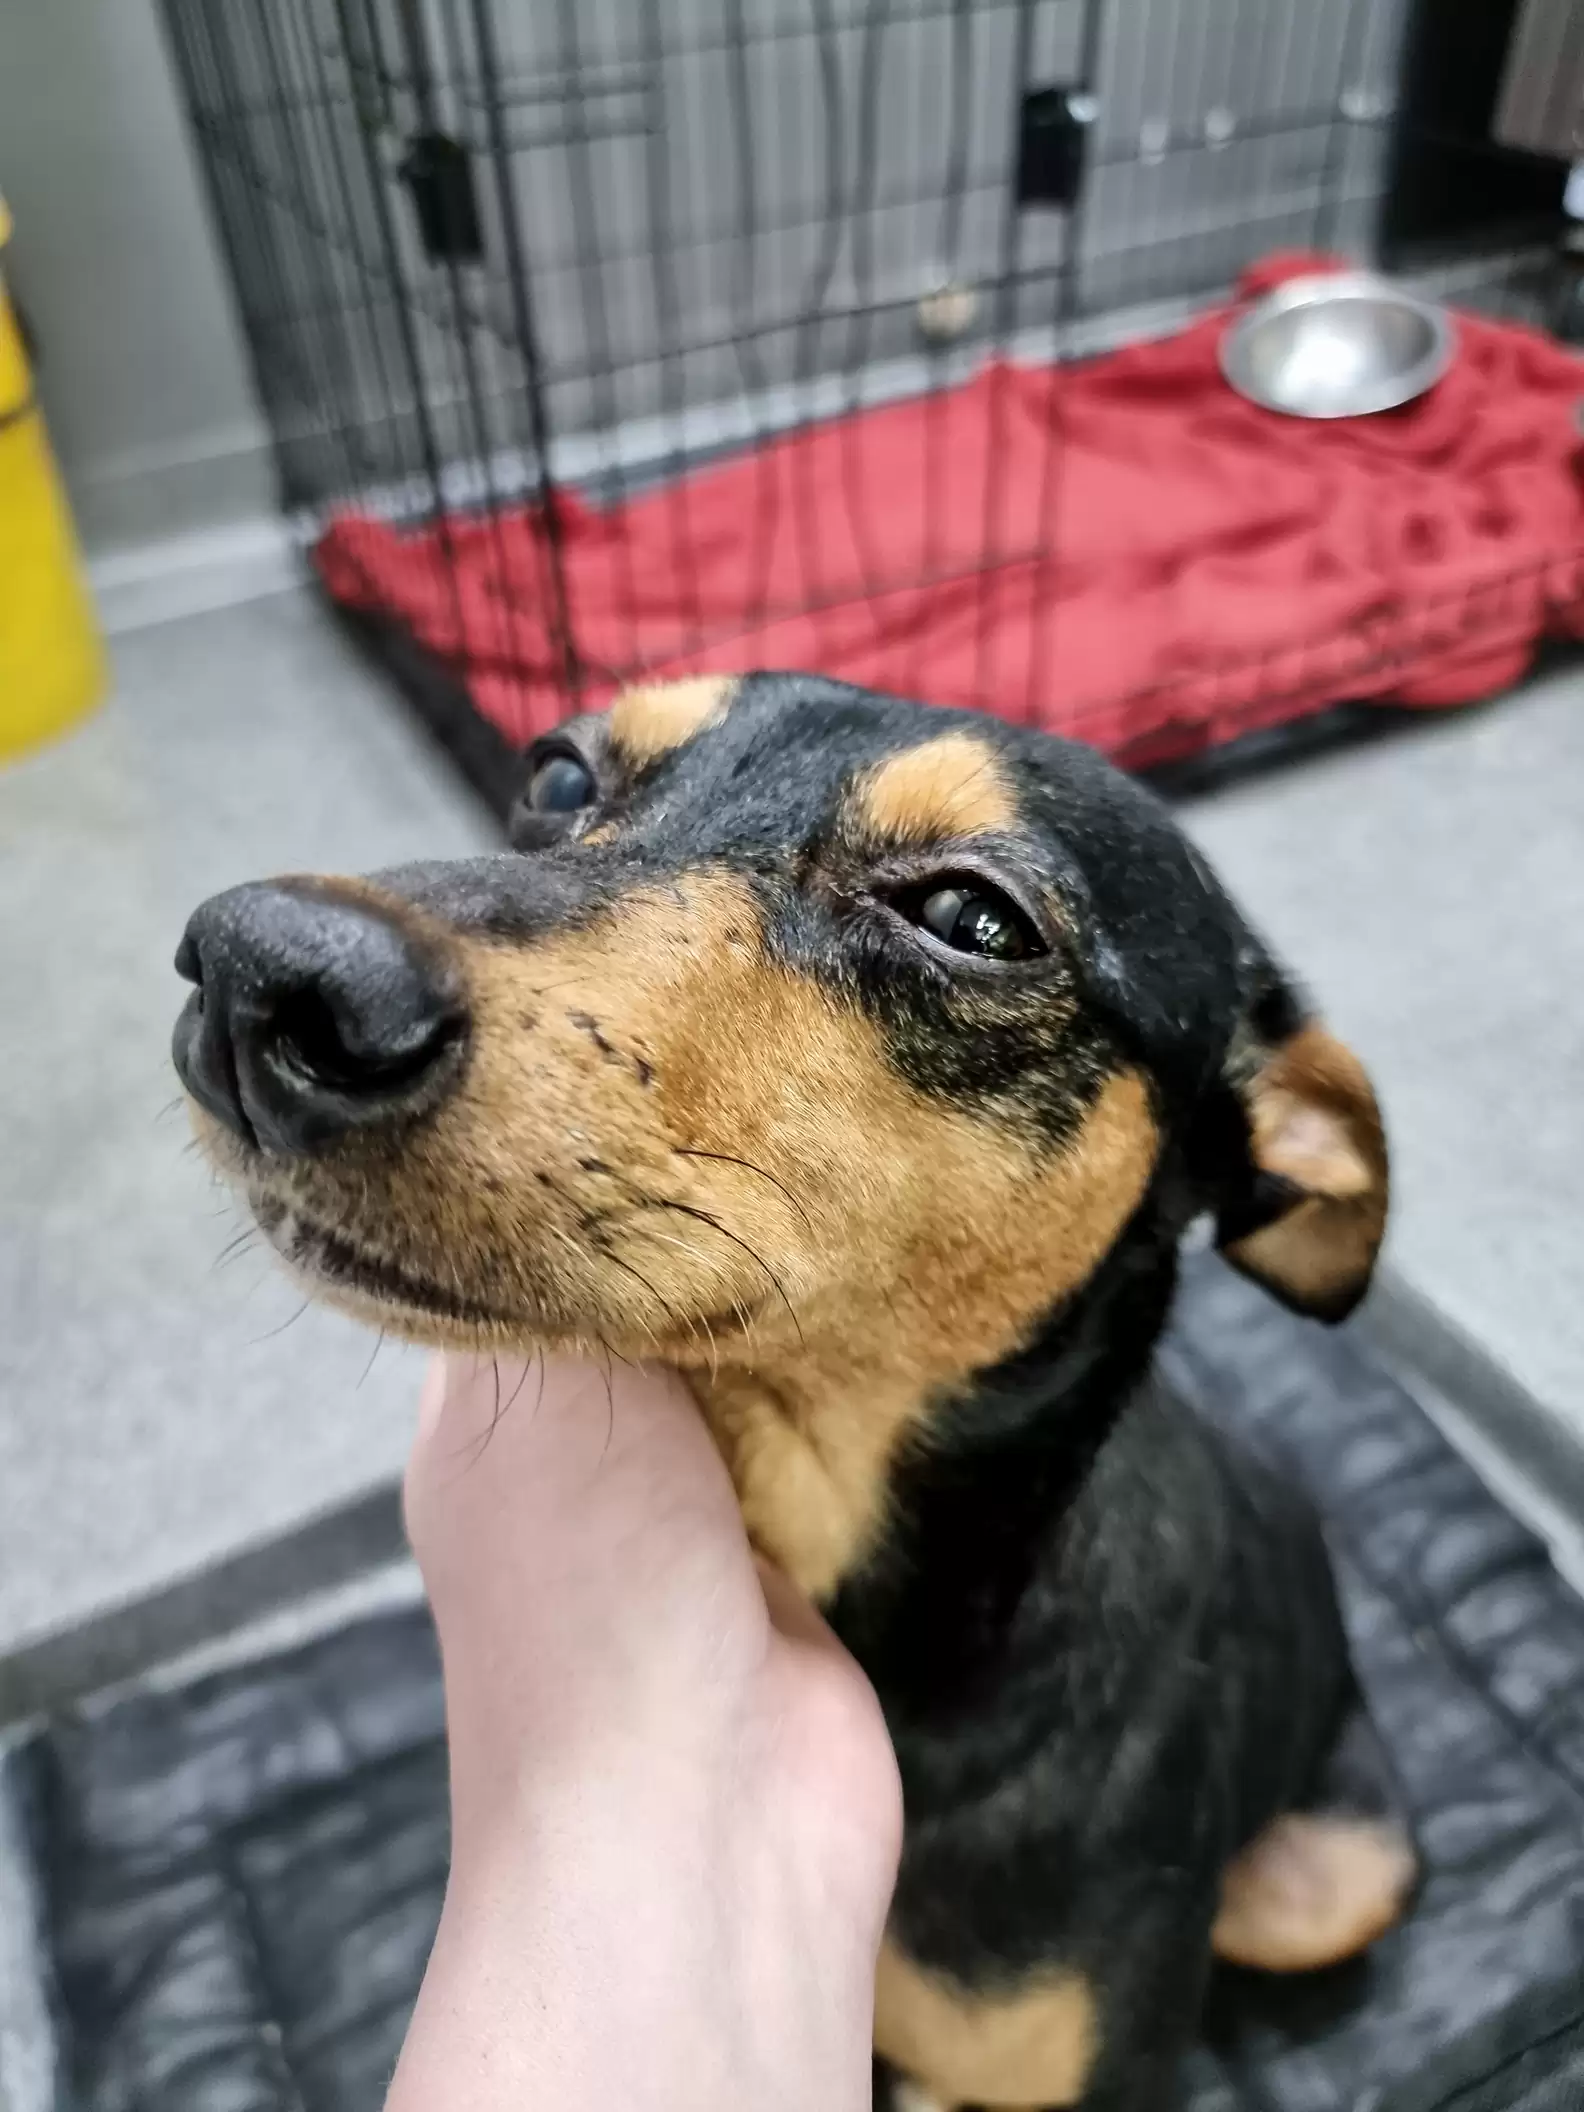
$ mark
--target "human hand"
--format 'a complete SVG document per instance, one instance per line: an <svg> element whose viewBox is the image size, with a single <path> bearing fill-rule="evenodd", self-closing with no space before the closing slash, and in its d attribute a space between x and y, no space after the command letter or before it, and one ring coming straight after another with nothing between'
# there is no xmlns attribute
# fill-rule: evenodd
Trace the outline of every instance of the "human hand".
<svg viewBox="0 0 1584 2112"><path fill-rule="evenodd" d="M882 1718L865 1678L794 1589L751 1556L728 1477L688 1390L673 1375L553 1359L526 1368L451 1358L433 1368L407 1482L408 1524L441 1636L452 1769L453 1865L439 1936L389 2102L390 2112L621 2104L661 2112L841 2112L869 2104L873 1971L900 1840L900 1788Z"/></svg>

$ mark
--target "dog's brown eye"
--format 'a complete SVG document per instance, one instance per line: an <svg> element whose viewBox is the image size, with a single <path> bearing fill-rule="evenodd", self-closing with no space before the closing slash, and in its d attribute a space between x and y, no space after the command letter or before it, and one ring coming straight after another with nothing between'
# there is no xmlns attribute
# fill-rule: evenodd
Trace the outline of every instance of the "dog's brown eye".
<svg viewBox="0 0 1584 2112"><path fill-rule="evenodd" d="M965 882L925 889L901 906L921 925L953 950L995 960L1018 961L1041 950L1038 938L1025 917L1005 896L984 887Z"/></svg>
<svg viewBox="0 0 1584 2112"><path fill-rule="evenodd" d="M526 804L533 812L558 814L575 812L592 804L597 793L593 773L579 758L564 753L550 755L533 773L526 791Z"/></svg>

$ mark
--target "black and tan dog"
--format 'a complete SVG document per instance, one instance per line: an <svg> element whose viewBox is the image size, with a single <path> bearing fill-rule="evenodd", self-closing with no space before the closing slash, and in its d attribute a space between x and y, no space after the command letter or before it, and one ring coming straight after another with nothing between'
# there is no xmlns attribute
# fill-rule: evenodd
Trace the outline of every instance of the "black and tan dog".
<svg viewBox="0 0 1584 2112"><path fill-rule="evenodd" d="M1375 1102L1357 1061L1313 1020L1160 805L1090 753L1057 740L808 678L765 674L629 691L606 716L569 723L534 751L510 853L347 880L294 879L232 890L196 912L177 961L195 987L176 1031L176 1058L206 1143L286 1260L320 1296L424 1341L469 1345L597 1344L686 1371L731 1469L752 1538L825 1609L880 1693L904 1776L907 1839L877 1990L876 2042L920 2104L1134 2106L1157 2101L1196 2016L1212 1955L1283 1971L1347 1957L1395 1918L1412 1874L1354 1697L1324 1549L1301 1497L1225 1447L1166 1392L1152 1365L1185 1227L1208 1212L1234 1264L1304 1311L1338 1318L1362 1295L1385 1223L1386 1155Z"/></svg>

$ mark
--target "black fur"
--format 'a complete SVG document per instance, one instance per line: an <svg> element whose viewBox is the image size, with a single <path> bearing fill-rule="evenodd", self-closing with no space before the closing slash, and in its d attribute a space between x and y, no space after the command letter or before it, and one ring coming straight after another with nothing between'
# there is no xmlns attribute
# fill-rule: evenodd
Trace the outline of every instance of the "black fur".
<svg viewBox="0 0 1584 2112"><path fill-rule="evenodd" d="M1150 2104L1197 2015L1223 1869L1277 1814L1330 1802L1328 1759L1357 1704L1323 1541L1303 1499L1250 1459L1238 1456L1165 1390L1151 1357L1176 1282L1174 1215L1154 1193L1090 1285L1017 1360L979 1380L900 1476L897 1538L884 1557L842 1587L830 1617L875 1682L898 1753L908 1820L892 1928L911 1957L965 1987L993 1990L1062 1965L1083 1971L1097 1997L1101 2057L1084 2104ZM1355 1811L1380 1809L1382 1774L1363 1765L1339 1799Z"/></svg>

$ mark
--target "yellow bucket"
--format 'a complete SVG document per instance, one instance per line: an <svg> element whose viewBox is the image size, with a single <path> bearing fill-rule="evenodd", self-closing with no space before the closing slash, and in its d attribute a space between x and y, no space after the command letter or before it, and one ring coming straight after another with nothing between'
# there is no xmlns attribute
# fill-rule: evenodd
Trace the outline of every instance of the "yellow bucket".
<svg viewBox="0 0 1584 2112"><path fill-rule="evenodd" d="M81 574L71 518L36 401L23 342L0 275L0 761L67 728L94 706L105 688L105 661L93 609ZM0 200L0 250L10 233L9 215Z"/></svg>

